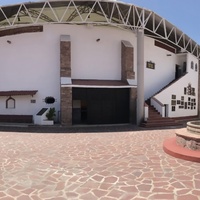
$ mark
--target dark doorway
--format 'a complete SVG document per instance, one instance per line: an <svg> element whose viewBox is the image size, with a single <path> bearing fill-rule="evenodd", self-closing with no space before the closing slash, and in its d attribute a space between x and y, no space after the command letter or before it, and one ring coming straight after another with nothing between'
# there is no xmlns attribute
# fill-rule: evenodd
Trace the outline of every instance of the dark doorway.
<svg viewBox="0 0 200 200"><path fill-rule="evenodd" d="M180 65L176 65L175 74L175 79L177 79L181 77L182 75L182 67Z"/></svg>
<svg viewBox="0 0 200 200"><path fill-rule="evenodd" d="M73 106L73 124L108 124L125 123L129 123L129 89L124 88L122 89L105 89L99 88L101 89L91 88L73 88L72 94L73 98L73 102L79 102L79 106Z"/></svg>

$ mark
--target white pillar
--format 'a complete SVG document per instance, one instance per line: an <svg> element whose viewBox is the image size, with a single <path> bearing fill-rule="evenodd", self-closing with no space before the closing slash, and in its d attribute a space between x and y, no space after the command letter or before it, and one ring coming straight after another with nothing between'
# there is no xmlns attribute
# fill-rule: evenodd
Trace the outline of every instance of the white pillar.
<svg viewBox="0 0 200 200"><path fill-rule="evenodd" d="M143 29L139 29L137 32L137 125L141 125L140 124L144 118L144 31Z"/></svg>

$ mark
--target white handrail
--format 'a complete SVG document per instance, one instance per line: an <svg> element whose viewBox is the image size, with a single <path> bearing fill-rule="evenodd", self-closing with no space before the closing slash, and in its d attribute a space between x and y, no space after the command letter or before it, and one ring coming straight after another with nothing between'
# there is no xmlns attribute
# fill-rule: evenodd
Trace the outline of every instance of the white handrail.
<svg viewBox="0 0 200 200"><path fill-rule="evenodd" d="M151 105L155 107L157 111L161 114L162 117L165 117L165 105L160 102L159 100L154 97L152 97L151 100Z"/></svg>

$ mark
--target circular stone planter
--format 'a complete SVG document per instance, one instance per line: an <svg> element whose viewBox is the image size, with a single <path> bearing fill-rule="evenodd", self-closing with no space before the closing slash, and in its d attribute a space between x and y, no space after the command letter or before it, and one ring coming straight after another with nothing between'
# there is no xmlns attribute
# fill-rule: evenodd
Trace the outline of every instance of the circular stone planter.
<svg viewBox="0 0 200 200"><path fill-rule="evenodd" d="M163 146L164 151L170 155L175 157L178 158L195 162L199 162L200 164L200 121L191 121L187 123L187 128L177 129L176 132L175 131L176 137L167 139L164 141Z"/></svg>
<svg viewBox="0 0 200 200"><path fill-rule="evenodd" d="M187 122L187 128L185 129L180 129L176 131L176 138L177 144L190 149L193 150L200 150L200 121L189 121L191 122Z"/></svg>

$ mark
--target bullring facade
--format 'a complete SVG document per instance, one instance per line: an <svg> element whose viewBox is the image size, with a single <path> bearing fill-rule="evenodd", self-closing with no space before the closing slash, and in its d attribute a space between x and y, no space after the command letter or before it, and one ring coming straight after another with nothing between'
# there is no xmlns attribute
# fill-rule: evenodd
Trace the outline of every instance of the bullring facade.
<svg viewBox="0 0 200 200"><path fill-rule="evenodd" d="M0 52L1 67L0 80L0 121L13 122L35 122L38 114L44 108L54 107L56 111L55 121L63 125L82 124L90 124L141 123L149 118L149 108L150 104L158 111L163 118L169 118L197 116L199 104L198 92L199 58L200 49L198 44L170 23L153 12L133 5L115 1L72 1L58 1L31 2L0 7L0 41L1 45Z"/></svg>

